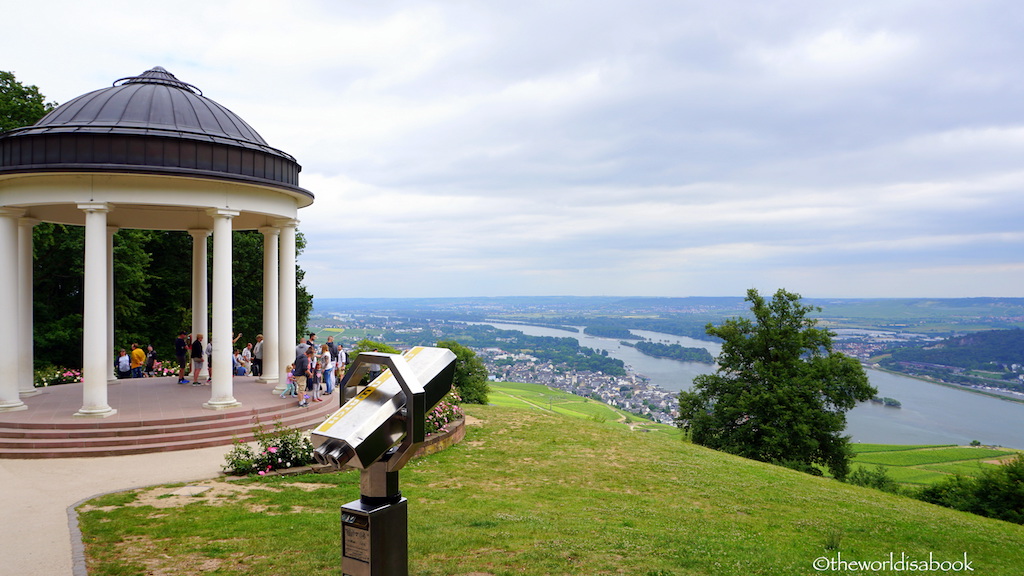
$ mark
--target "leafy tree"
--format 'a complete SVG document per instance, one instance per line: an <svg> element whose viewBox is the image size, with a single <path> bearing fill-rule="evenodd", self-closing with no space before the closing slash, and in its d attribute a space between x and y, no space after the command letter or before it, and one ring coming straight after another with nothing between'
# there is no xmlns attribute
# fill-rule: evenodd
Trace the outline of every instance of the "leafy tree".
<svg viewBox="0 0 1024 576"><path fill-rule="evenodd" d="M464 346L453 340L439 341L436 346L450 349L456 356L456 366L453 385L465 403L487 404L489 390L487 369L483 363L470 348Z"/></svg>
<svg viewBox="0 0 1024 576"><path fill-rule="evenodd" d="M52 102L46 102L45 98L35 85L26 86L17 81L13 73L0 70L0 133L8 131L16 128L33 124L55 108L56 104Z"/></svg>
<svg viewBox="0 0 1024 576"><path fill-rule="evenodd" d="M120 230L115 234L114 251L115 347L121 347L137 341L140 345L153 344L160 358L172 358L171 344L179 329L189 330L191 323L191 282L190 275L192 240L186 232L146 230ZM82 334L84 227L42 223L33 230L35 255L34 272L35 357L37 365L54 364L80 368ZM239 230L233 234L233 331L245 334L236 346L242 347L262 331L263 279L262 233ZM312 305L312 297L299 280L297 287L297 326L299 334L304 332Z"/></svg>
<svg viewBox="0 0 1024 576"><path fill-rule="evenodd" d="M84 228L50 223L39 223L33 230L34 268L33 272L34 296L33 306L34 322L34 359L37 366L54 365L80 368L82 364L84 257Z"/></svg>
<svg viewBox="0 0 1024 576"><path fill-rule="evenodd" d="M845 413L859 401L869 400L876 393L858 361L832 350L832 333L816 327L817 321L806 316L819 308L802 305L799 295L780 289L769 303L752 288L746 298L752 305L753 318L733 318L718 327L708 323L705 331L724 340L716 374L695 377L693 390L679 393L680 414L676 423L687 429L694 443L758 460L783 465L812 473L820 473L814 465L827 466L835 477L842 479L847 475L852 454L847 437L842 435L846 422Z"/></svg>
<svg viewBox="0 0 1024 576"><path fill-rule="evenodd" d="M152 328L151 319L145 314L150 286L150 267L152 263L152 254L146 245L153 235L149 230L125 229L117 232L114 236L113 256L114 290L115 348L127 347L133 342L145 347L153 336L149 333Z"/></svg>
<svg viewBox="0 0 1024 576"><path fill-rule="evenodd" d="M383 353L396 354L400 354L401 352L395 348L383 342L365 338L358 341L349 352L350 354L350 360L354 360L356 355L361 352L366 352L377 351Z"/></svg>
<svg viewBox="0 0 1024 576"><path fill-rule="evenodd" d="M400 351L387 343L367 338L363 338L354 344L348 351L348 359L350 364L355 360L359 353L364 352L377 352L389 354L400 354ZM363 375L361 382L364 385L370 383L369 373Z"/></svg>

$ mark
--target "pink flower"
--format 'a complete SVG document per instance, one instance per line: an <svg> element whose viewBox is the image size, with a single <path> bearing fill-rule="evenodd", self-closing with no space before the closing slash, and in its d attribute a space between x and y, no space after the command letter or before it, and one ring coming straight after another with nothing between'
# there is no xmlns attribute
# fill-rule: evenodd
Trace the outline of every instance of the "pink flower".
<svg viewBox="0 0 1024 576"><path fill-rule="evenodd" d="M268 452L272 453L276 453L278 449L277 447L269 447L268 450Z"/></svg>
<svg viewBox="0 0 1024 576"><path fill-rule="evenodd" d="M258 472L259 475L263 476L267 473L266 472L261 470L261 471Z"/></svg>

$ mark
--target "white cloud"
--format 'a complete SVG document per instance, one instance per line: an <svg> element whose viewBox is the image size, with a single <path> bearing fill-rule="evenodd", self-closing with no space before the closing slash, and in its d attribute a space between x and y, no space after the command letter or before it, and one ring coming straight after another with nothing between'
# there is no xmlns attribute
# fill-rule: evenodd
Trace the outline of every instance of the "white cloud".
<svg viewBox="0 0 1024 576"><path fill-rule="evenodd" d="M159 6L115 0L98 7L69 1L49 1L45 38L32 26L10 26L0 40L6 68L60 102L159 64L242 116L274 146L294 155L303 166L301 183L318 201L299 215L309 246L300 260L316 296L416 296L529 294L741 295L747 287L785 287L813 296L1016 295L1021 284L1024 124L1019 21L1006 17L1017 5L1003 1L975 3L797 1L764 5L646 0L628 4L520 2L514 10L485 4L440 2L188 1ZM10 21L33 22L39 7L15 4L4 9Z"/></svg>

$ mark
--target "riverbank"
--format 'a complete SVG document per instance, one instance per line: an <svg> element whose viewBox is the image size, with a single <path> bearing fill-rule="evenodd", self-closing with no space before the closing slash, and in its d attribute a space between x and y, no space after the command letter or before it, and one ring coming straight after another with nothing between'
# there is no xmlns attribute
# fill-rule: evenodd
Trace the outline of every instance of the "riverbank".
<svg viewBox="0 0 1024 576"><path fill-rule="evenodd" d="M929 377L909 374L883 368L877 363L862 362L863 367L880 372L938 385L953 389L971 393L995 398L1024 405L1024 394L1018 396L1012 396L1014 392L1006 391L1006 394L993 391L983 390L972 387L944 381Z"/></svg>

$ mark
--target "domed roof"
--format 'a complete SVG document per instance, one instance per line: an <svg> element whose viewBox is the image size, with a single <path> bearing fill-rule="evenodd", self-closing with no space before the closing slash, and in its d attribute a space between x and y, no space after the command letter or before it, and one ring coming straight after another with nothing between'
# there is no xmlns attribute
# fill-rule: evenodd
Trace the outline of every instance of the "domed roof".
<svg viewBox="0 0 1024 576"><path fill-rule="evenodd" d="M26 132L33 133L64 131L81 131L130 133L140 131L160 136L162 131L171 131L175 137L208 140L220 138L234 140L238 145L272 150L258 133L237 115L219 104L203 96L197 88L178 79L161 67L156 67L138 76L120 79L111 87L87 93L68 102L49 113Z"/></svg>
<svg viewBox="0 0 1024 576"><path fill-rule="evenodd" d="M293 157L270 146L251 126L230 110L203 95L199 89L178 79L162 67L156 67L137 76L119 79L110 87L93 91L73 99L58 107L32 126L16 129L0 135L0 173L44 171L109 171L152 172L205 177L251 180L308 193L298 187L298 173L301 169Z"/></svg>

